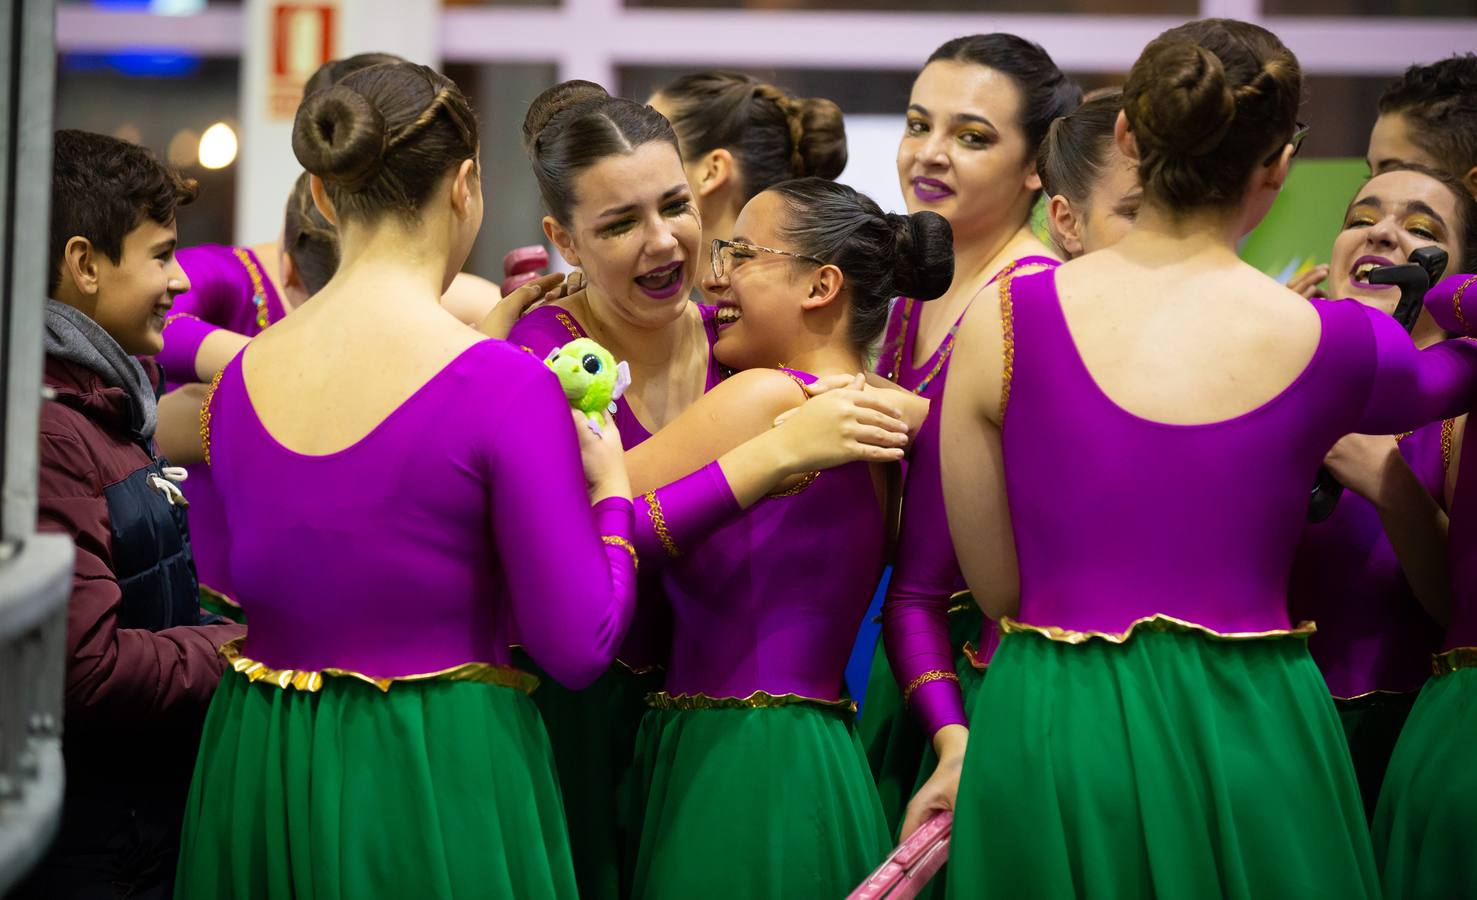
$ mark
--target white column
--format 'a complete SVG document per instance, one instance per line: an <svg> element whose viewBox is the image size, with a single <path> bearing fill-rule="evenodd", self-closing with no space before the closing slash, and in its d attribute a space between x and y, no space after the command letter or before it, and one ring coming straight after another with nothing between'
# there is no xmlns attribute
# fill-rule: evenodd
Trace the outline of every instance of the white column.
<svg viewBox="0 0 1477 900"><path fill-rule="evenodd" d="M244 0L242 11L241 113L240 117L235 240L246 245L270 240L280 232L286 198L301 169L291 150L292 108L290 91L283 93L293 80L278 77L277 54L284 49L289 74L310 73L320 60L319 38L323 38L335 58L362 52L388 52L440 69L439 29L442 4L437 0ZM283 35L278 27L279 9L298 10ZM326 16L314 15L318 9L327 10Z"/></svg>

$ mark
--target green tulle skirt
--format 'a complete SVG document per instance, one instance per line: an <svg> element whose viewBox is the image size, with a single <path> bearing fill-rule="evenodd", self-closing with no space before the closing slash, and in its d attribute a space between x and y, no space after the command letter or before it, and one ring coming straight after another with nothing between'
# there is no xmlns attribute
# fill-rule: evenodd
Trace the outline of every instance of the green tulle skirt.
<svg viewBox="0 0 1477 900"><path fill-rule="evenodd" d="M895 833L901 824L906 807L918 785L931 774L936 761L931 744L917 719L907 708L902 698L901 690L886 655L883 642L879 639L875 648L863 706L858 725L858 734L874 778L889 828ZM983 615L970 596L966 594L956 597L948 618L950 643L954 651L955 666L966 701L979 679L979 673L961 650L965 643L979 641Z"/></svg>
<svg viewBox="0 0 1477 900"><path fill-rule="evenodd" d="M1367 819L1372 822L1387 768L1403 727L1418 696L1418 692L1398 693L1380 691L1349 699L1335 698L1335 703L1348 745Z"/></svg>
<svg viewBox="0 0 1477 900"><path fill-rule="evenodd" d="M1477 898L1477 668L1463 668L1432 678L1421 691L1390 761L1375 818L1374 841L1386 898L1393 900L1428 898Z"/></svg>
<svg viewBox="0 0 1477 900"><path fill-rule="evenodd" d="M530 697L511 688L471 681L430 680L392 683L387 691L352 677L326 677L317 691L283 688L227 669L210 707L187 808L175 896L184 900L303 898L342 900L369 898L572 898L577 896L560 799L542 726Z"/></svg>
<svg viewBox="0 0 1477 900"><path fill-rule="evenodd" d="M644 696L660 687L661 672L634 672L618 662L586 689L572 692L545 675L521 650L514 657L520 667L541 674L540 686L532 695L548 734L569 825L569 841L580 896L586 900L616 900L621 896L622 868L631 854L631 845L618 800L630 772L638 729L647 710Z"/></svg>
<svg viewBox="0 0 1477 900"><path fill-rule="evenodd" d="M646 900L688 900L715 897L811 900L841 900L890 853L891 843L876 794L850 720L850 712L805 703L764 708L652 709L642 722L632 789L628 796L634 835L639 836L629 896Z"/></svg>
<svg viewBox="0 0 1477 900"><path fill-rule="evenodd" d="M1350 760L1331 699L1303 640L1293 637L1219 641L1200 633L1141 627L1121 645L1095 639L1076 645L1021 631L1005 635L971 709L971 720L990 724L973 729L961 781L950 856L949 896L963 898L1244 898L1248 900L1379 897L1379 889L1368 833Z"/></svg>

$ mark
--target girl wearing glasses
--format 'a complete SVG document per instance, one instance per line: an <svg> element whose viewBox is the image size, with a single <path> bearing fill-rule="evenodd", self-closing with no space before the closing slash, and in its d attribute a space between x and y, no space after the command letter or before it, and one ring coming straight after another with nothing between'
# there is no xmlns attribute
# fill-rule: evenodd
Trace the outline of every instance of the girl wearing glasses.
<svg viewBox="0 0 1477 900"><path fill-rule="evenodd" d="M638 842L630 895L651 898L695 897L718 884L726 895L749 897L840 897L850 891L886 853L892 841L851 724L852 704L842 696L846 659L880 572L884 540L881 473L860 462L788 480L781 489L728 522L643 535L642 567L660 568L675 624L664 692L652 696L638 742L632 829ZM738 371L628 456L657 483L675 479L769 428L772 419L805 402L807 382L857 372L886 320L889 299L900 293L924 299L942 295L952 279L952 242L948 222L937 214L889 215L850 188L817 178L780 183L751 200L736 219L734 240L715 242L712 291L718 295L716 358ZM671 522L689 478L644 498L654 520Z"/></svg>
<svg viewBox="0 0 1477 900"><path fill-rule="evenodd" d="M876 372L907 391L934 402L942 395L958 321L973 299L1003 274L1057 263L1054 254L1033 235L1028 222L1041 188L1035 155L1050 123L1078 106L1082 94L1039 46L1014 35L998 33L957 38L939 47L916 78L897 155L898 176L910 212L935 211L951 222L955 245L954 279L945 295L925 305L904 296L893 305ZM991 629L966 596L937 610L926 598L956 594L964 587L957 575L942 585L913 580L909 573L951 570L952 557L942 511L942 486L934 480L910 488L903 510L913 509L901 533L887 602L883 605L883 638L875 652L861 723L862 738L892 827L898 826L909 796L933 768L934 749L948 756L962 755L966 734L960 688L979 678L964 647L971 641L981 644L981 661L987 658ZM920 644L909 636L938 634Z"/></svg>
<svg viewBox="0 0 1477 900"><path fill-rule="evenodd" d="M508 339L541 356L577 337L591 336L631 367L632 385L618 403L614 418L629 452L635 497L689 475L662 511L648 498L636 502L645 528L659 523L668 540L680 539L691 517L703 522L735 516L789 476L857 460L884 461L900 457L906 429L887 400L852 390L837 404L808 406L780 428L756 430L753 441L740 441L681 470L664 463L670 454L643 453L643 442L678 419L721 380L712 347L719 333L713 310L691 303L688 291L709 257L700 243L702 229L671 125L651 107L610 96L597 85L577 81L558 84L533 101L524 125L525 142L548 214L542 222L547 236L567 262L584 270L586 287L519 320ZM576 872L583 897L611 897L619 893L624 853L615 796L629 766L645 695L661 687L659 670L671 643L657 560L643 552L636 618L612 671L578 694L548 684L535 695L551 738L566 800Z"/></svg>
<svg viewBox="0 0 1477 900"><path fill-rule="evenodd" d="M1390 316L1354 303L1306 301L1238 260L1235 241L1266 213L1286 177L1302 80L1297 60L1272 33L1248 23L1209 19L1170 30L1149 44L1129 75L1114 141L1137 160L1145 200L1132 231L1114 246L1001 287L998 303L974 305L959 330L957 366L943 397L941 454L951 531L968 584L1004 634L971 712L991 727L973 730L955 812L950 892L962 896L1379 896L1372 855L1353 772L1326 689L1303 641L1311 627L1289 621L1285 592L1314 470L1337 439L1350 432L1391 433L1423 425L1469 403L1477 389L1477 347L1449 341L1420 352Z"/></svg>
<svg viewBox="0 0 1477 900"><path fill-rule="evenodd" d="M842 111L829 99L793 97L783 90L741 73L721 70L687 74L665 85L647 102L670 121L679 139L684 169L702 220L703 247L715 239L732 237L735 218L748 200L779 181L803 177L837 178L845 167L848 156ZM707 284L712 270L704 270L699 283Z"/></svg>

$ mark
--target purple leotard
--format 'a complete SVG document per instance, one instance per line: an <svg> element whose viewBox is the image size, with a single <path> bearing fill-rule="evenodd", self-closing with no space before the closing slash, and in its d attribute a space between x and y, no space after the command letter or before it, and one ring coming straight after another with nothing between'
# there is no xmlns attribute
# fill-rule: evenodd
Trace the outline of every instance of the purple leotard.
<svg viewBox="0 0 1477 900"><path fill-rule="evenodd" d="M1443 652L1464 648L1477 648L1477 434L1470 411L1463 436L1456 488L1451 503L1448 535L1452 586L1451 616L1441 648ZM1447 277L1425 296L1426 308L1442 329L1477 338L1477 275L1460 274Z"/></svg>
<svg viewBox="0 0 1477 900"><path fill-rule="evenodd" d="M967 723L961 691L953 676L956 664L947 626L952 598L965 587L948 529L939 459L939 410L958 322L932 356L916 367L909 363L917 338L917 302L902 299L894 305L878 366L879 374L932 402L929 414L910 448L898 545L893 572L882 611L884 644L893 672L904 689L908 705L930 736L946 725ZM987 619L971 659L979 666L987 662L998 641L998 631ZM1032 256L1014 261L987 284L986 288L1026 267L1055 267L1061 263L1048 257ZM976 299L993 303L996 292L985 289Z"/></svg>
<svg viewBox="0 0 1477 900"><path fill-rule="evenodd" d="M804 478L796 487L771 496L735 515L736 505L703 514L684 512L677 494L697 479L722 479L716 464L637 500L638 533L655 531L650 522L665 521L666 538L641 538L643 567L659 565L675 621L666 681L667 694L746 699L757 692L832 702L841 701L846 660L880 573L885 529L868 464L851 463ZM797 381L813 381L807 373L794 372Z"/></svg>
<svg viewBox="0 0 1477 900"><path fill-rule="evenodd" d="M514 628L532 657L555 679L574 688L588 683L607 668L628 627L634 606L635 576L631 552L632 505L620 497L590 507L573 423L559 385L540 361L507 342L485 340L465 350L371 431L346 449L323 455L300 455L277 442L259 421L242 380L242 354L227 366L211 401L207 445L221 499L231 524L231 571L250 624L243 655L275 669L346 669L380 679L437 672L469 662L506 664Z"/></svg>
<svg viewBox="0 0 1477 900"><path fill-rule="evenodd" d="M1002 427L1006 485L1020 571L1020 623L1060 632L1121 634L1146 617L1167 616L1220 633L1263 634L1290 630L1285 591L1305 517L1308 489L1325 454L1346 433L1402 433L1469 408L1477 391L1477 344L1450 340L1420 352L1393 318L1352 301L1311 301L1321 320L1320 342L1305 369L1277 396L1245 414L1205 425L1171 425L1142 418L1123 409L1098 388L1077 351L1056 293L1055 271L1017 278L1001 298L1014 360Z"/></svg>
<svg viewBox="0 0 1477 900"><path fill-rule="evenodd" d="M1430 674L1430 657L1441 644L1442 631L1420 605L1408 583L1373 503L1346 490L1332 516L1322 522L1305 525L1288 588L1291 619L1316 621L1319 630L1309 640L1310 651L1335 698L1353 698L1376 691L1407 692L1418 690ZM1440 502L1443 491L1453 420L1449 419L1422 427L1401 440L1400 452L1426 490Z"/></svg>
<svg viewBox="0 0 1477 900"><path fill-rule="evenodd" d="M659 576L654 567L644 567L639 574L638 599L636 616L618 655L621 662L636 670L663 664L670 638L670 624L665 600L662 595ZM552 350L576 339L589 336L581 324L568 311L552 306L545 306L534 310L519 320L509 335L509 342L522 347L542 359ZM614 418L625 448L631 449L652 436L636 417L625 397L616 401ZM700 307L708 349L708 365L704 391L711 390L723 377L722 368L712 356L712 347L717 338L714 307ZM732 496L725 483L720 498L725 492L730 502Z"/></svg>
<svg viewBox="0 0 1477 900"><path fill-rule="evenodd" d="M213 331L224 330L251 337L260 333L265 326L281 320L285 314L279 294L254 253L247 248L213 245L179 249L177 257L190 280L191 290L177 297L167 318L163 334L164 345L157 358L166 371L168 391L197 380L195 362L200 345ZM207 465L187 466L188 477L182 488L190 505L188 512L194 558L201 585L235 600L235 592L229 576L227 559L230 548L222 537L226 528L225 516Z"/></svg>

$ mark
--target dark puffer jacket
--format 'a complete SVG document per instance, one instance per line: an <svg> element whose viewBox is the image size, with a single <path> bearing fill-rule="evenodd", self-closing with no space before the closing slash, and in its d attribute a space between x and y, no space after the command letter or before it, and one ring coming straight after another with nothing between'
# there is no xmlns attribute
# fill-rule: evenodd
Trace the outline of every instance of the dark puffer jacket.
<svg viewBox="0 0 1477 900"><path fill-rule="evenodd" d="M44 379L56 396L42 405L40 431L39 531L67 533L77 545L74 577L68 612L64 749L68 770L61 836L29 889L37 897L148 896L167 889L175 866L181 820L204 714L224 666L218 646L245 633L240 625L202 625L183 508L171 502L152 443L131 432L131 400L123 389L106 386L96 372L48 355ZM158 384L158 367L145 363L150 377Z"/></svg>

